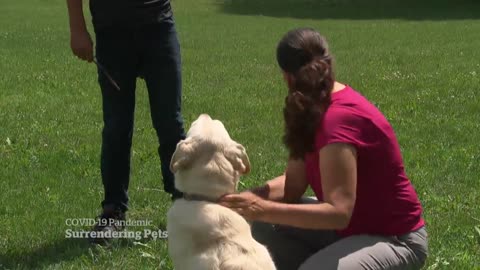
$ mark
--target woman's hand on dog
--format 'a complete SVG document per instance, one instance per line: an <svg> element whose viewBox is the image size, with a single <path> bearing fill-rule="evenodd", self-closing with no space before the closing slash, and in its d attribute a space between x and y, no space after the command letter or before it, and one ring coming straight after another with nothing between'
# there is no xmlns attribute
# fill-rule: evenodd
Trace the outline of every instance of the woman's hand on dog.
<svg viewBox="0 0 480 270"><path fill-rule="evenodd" d="M269 207L270 201L265 200L260 197L249 191L238 194L231 194L223 196L219 201L219 204L226 207L231 209L239 214L249 221L261 221L266 214Z"/></svg>

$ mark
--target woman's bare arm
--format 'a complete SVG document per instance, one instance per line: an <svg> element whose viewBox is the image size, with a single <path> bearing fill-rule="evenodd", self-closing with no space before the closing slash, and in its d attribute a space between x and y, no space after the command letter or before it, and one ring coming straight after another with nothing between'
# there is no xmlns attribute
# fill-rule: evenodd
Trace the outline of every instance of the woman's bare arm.
<svg viewBox="0 0 480 270"><path fill-rule="evenodd" d="M320 151L320 169L322 176L323 202L316 204L289 204L273 202L269 202L262 206L263 212L259 218L262 221L276 224L280 224L309 229L342 229L348 226L353 210L355 204L357 179L356 170L356 151L353 146L345 144L333 144L325 147Z"/></svg>
<svg viewBox="0 0 480 270"><path fill-rule="evenodd" d="M308 187L308 183L306 179L304 162L300 160L290 160L287 164L287 168L284 174L273 179L269 181L263 186L250 190L257 195L267 200L274 201L284 202L289 203L293 203L298 202Z"/></svg>

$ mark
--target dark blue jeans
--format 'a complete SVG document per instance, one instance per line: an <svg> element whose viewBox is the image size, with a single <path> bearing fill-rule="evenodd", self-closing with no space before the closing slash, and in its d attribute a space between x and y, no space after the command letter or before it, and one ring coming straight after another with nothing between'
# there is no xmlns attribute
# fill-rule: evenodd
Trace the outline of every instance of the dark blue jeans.
<svg viewBox="0 0 480 270"><path fill-rule="evenodd" d="M101 161L101 172L105 195L102 206L119 208L125 212L128 208L128 191L130 176L131 151L134 121L135 97L136 81L139 76L145 79L148 91L152 123L158 137L159 144L158 151L160 159L164 188L166 192L173 194L177 192L174 187L174 177L169 168L171 158L178 142L185 137L181 107L182 84L181 77L181 63L180 48L173 18L160 23L133 27L111 27L103 29L95 29L96 35L96 56L98 61L120 87L120 92L114 87L102 70L98 70L98 78L102 94L104 126L102 136Z"/></svg>

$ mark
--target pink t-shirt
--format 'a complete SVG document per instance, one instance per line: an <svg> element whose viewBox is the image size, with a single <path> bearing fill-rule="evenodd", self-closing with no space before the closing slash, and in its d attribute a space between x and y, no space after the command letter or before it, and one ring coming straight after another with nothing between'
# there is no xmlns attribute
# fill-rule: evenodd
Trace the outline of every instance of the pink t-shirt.
<svg viewBox="0 0 480 270"><path fill-rule="evenodd" d="M364 97L349 86L347 86L342 90L332 93L332 102L324 115L316 135L315 145L317 151L307 154L305 159L307 178L311 187L321 202L323 197L319 164L319 150L327 144L336 143L347 143L355 146L357 153L357 189L355 206L348 228L337 232L342 236L362 234L393 235L401 235L422 227L425 223L422 217L422 207L415 191L405 172L401 152L394 130L381 112Z"/></svg>

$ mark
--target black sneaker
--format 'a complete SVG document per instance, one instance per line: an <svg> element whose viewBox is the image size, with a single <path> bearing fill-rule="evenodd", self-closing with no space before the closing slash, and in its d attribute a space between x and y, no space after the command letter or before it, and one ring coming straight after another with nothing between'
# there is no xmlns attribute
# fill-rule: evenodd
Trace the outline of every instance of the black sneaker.
<svg viewBox="0 0 480 270"><path fill-rule="evenodd" d="M126 214L119 209L105 208L102 214L97 217L97 221L95 225L92 229L89 239L91 243L96 244L107 244L111 239L115 238L114 233L125 229L124 226L126 218Z"/></svg>

